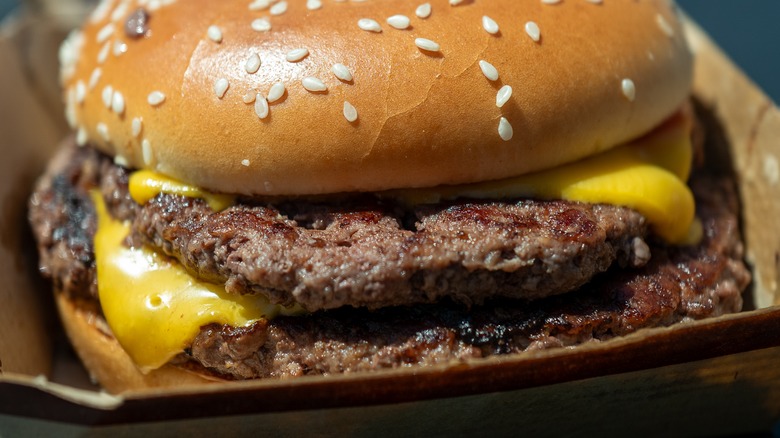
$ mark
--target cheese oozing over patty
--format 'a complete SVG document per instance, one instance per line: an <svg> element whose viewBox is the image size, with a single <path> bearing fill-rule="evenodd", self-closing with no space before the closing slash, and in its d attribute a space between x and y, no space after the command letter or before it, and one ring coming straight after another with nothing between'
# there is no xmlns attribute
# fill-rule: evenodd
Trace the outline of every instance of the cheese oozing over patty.
<svg viewBox="0 0 780 438"><path fill-rule="evenodd" d="M98 215L98 230L95 237L95 250L98 280L99 298L105 318L115 337L139 368L145 372L161 367L190 345L202 326L214 323L243 327L264 319L269 319L279 314L300 314L300 308L287 308L270 304L265 297L231 294L225 291L224 286L201 281L190 275L180 264L148 248L128 248L123 243L130 230L129 225L111 218L100 195L96 193L93 197Z"/></svg>
<svg viewBox="0 0 780 438"><path fill-rule="evenodd" d="M624 206L636 210L647 219L654 233L669 243L676 244L695 243L700 237L700 225L695 220L695 200L686 183L690 173L693 153L690 137L692 122L690 114L680 111L655 130L643 137L600 154L566 165L517 177L466 185L437 187L430 189L400 190L388 192L388 196L397 197L410 204L431 203L459 198L488 199L504 199L525 197L540 199L557 199Z"/></svg>
<svg viewBox="0 0 780 438"><path fill-rule="evenodd" d="M175 261L146 248L128 248L122 243L129 233L129 225L112 219L99 195L94 195L100 225L95 240L99 294L105 317L116 338L143 371L158 368L188 347L204 325L215 323L241 327L281 314L290 315L301 314L300 308L286 308L269 304L264 297L227 294L222 285L207 283L193 277ZM622 205L636 210L645 216L654 232L669 243L678 244L693 243L699 239L702 230L697 225L693 196L685 183L691 170L692 150L690 139L691 119L681 112L648 135L628 144L572 164L510 179L474 184L423 189L390 191L379 194L411 204L436 202L459 197L491 199L529 197ZM162 192L205 199L215 212L229 207L234 201L234 197L213 194L149 171L138 171L130 177L130 194L137 203L144 204Z"/></svg>

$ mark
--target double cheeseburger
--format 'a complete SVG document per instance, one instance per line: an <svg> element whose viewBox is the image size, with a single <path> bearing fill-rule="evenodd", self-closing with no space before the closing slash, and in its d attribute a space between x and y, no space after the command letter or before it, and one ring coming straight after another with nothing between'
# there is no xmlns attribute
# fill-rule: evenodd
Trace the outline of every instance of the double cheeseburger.
<svg viewBox="0 0 780 438"><path fill-rule="evenodd" d="M359 372L387 368L431 366L523 351L603 341L641 329L738 311L747 279L730 184L694 166L699 153L691 134L695 121L688 102L692 62L674 6L667 1L565 0L296 1L107 0L62 44L61 73L68 119L74 129L32 194L30 218L37 237L43 274L51 278L67 334L91 374L110 391L193 382Z"/></svg>

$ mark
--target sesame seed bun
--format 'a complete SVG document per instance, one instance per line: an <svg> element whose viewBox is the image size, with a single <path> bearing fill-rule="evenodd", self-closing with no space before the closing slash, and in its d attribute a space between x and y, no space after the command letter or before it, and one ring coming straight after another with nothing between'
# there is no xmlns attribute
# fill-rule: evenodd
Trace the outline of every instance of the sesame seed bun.
<svg viewBox="0 0 780 438"><path fill-rule="evenodd" d="M466 1L453 7L447 0L431 0L431 15L421 19L415 13L422 0L348 3L323 2L320 9L308 10L305 2L273 3L268 9L253 10L244 3L189 0L148 10L148 23L135 38L124 29L132 8L99 8L80 33L75 33L62 49L63 75L69 120L79 132L79 141L90 143L115 156L118 163L135 168L150 168L213 191L248 194L295 195L455 184L503 178L550 167L604 150L647 132L676 109L688 95L692 61L673 7L666 1L606 2L567 1L548 5L538 0ZM284 95L266 106L263 102L277 82L284 84ZM495 66L499 79L490 81L491 69L480 60Z"/></svg>

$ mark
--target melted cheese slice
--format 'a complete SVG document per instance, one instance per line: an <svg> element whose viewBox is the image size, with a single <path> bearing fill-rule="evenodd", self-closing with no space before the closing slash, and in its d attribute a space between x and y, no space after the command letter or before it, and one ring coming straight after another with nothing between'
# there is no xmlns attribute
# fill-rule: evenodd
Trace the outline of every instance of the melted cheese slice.
<svg viewBox="0 0 780 438"><path fill-rule="evenodd" d="M278 314L301 314L299 308L287 309L269 304L263 297L241 296L226 293L223 286L201 282L189 275L180 265L148 249L126 247L121 244L130 230L126 224L113 220L107 213L100 195L95 195L99 224L95 242L100 299L106 319L116 338L142 370L151 370L167 362L190 344L203 325L215 323L241 327L264 318L271 318ZM635 209L645 216L656 233L670 243L687 243L697 240L702 230L694 219L695 208L693 197L685 182L689 176L692 157L690 134L691 120L681 113L650 134L631 143L581 161L549 170L513 178L476 184L420 189L390 191L382 194L411 204L432 202L459 197L490 199L529 197L622 205ZM231 196L216 195L149 171L138 171L130 177L130 193L136 202L144 204L162 192L205 199L214 211L224 210L235 201Z"/></svg>
<svg viewBox="0 0 780 438"><path fill-rule="evenodd" d="M263 319L269 319L279 314L296 314L301 312L296 308L289 309L271 304L262 296L244 296L227 293L223 286L200 281L190 275L176 262L146 248L128 248L122 244L129 232L129 225L111 218L99 194L93 196L98 216L98 228L95 238L95 252L97 267L99 297L105 318L115 337L143 372L158 368L188 347L202 326L213 323L242 327Z"/></svg>
<svg viewBox="0 0 780 438"><path fill-rule="evenodd" d="M440 187L429 189L399 190L390 192L389 196L396 197L410 204L429 203L460 197L480 199L495 199L525 197L545 199L559 199L626 206L640 212L648 221L654 232L668 242L676 244L696 242L702 232L695 219L695 207L693 195L685 183L690 174L692 158L692 147L690 139L691 119L680 113L650 134L633 142L571 164L522 176L476 184Z"/></svg>
<svg viewBox="0 0 780 438"><path fill-rule="evenodd" d="M692 120L688 114L681 111L651 133L630 143L579 161L547 170L511 178L481 183L420 189L391 190L380 194L408 204L432 203L463 197L477 199L503 199L525 197L543 199L558 199L625 206L640 212L648 221L654 232L667 242L674 244L696 243L701 236L701 225L695 219L695 205L693 196L686 183L691 170L692 150L690 135ZM205 199L216 212L234 203L234 198L224 195L216 195L150 171L135 172L130 179L130 193L134 200L142 205L162 192Z"/></svg>
<svg viewBox="0 0 780 438"><path fill-rule="evenodd" d="M161 193L173 194L193 198L200 198L205 200L214 211L221 211L232 205L235 201L234 196L215 194L208 192L194 186L188 185L163 175L147 170L140 170L131 175L129 181L129 189L131 196L139 205L143 205Z"/></svg>

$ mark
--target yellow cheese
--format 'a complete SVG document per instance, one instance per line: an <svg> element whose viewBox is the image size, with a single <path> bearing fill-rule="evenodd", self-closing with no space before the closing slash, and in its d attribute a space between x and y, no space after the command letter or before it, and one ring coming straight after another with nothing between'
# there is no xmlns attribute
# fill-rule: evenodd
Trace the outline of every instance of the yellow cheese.
<svg viewBox="0 0 780 438"><path fill-rule="evenodd" d="M221 195L210 193L193 186L185 184L160 174L147 170L141 170L131 174L129 182L129 189L131 196L138 204L143 205L161 193L174 194L187 197L204 199L214 211L220 211L225 209L233 204L235 200L233 196L225 195Z"/></svg>
<svg viewBox="0 0 780 438"><path fill-rule="evenodd" d="M483 199L495 199L521 197L529 197L545 199L562 199L592 203L600 203L627 206L643 214L657 235L671 243L682 244L697 240L697 226L694 222L695 210L694 198L685 182L689 176L692 157L692 148L690 140L690 119L679 115L649 135L633 142L577 162L544 171L507 179L467 185L439 187L430 189L398 190L390 192L389 196L396 197L412 204L433 202L460 197Z"/></svg>
<svg viewBox="0 0 780 438"><path fill-rule="evenodd" d="M686 184L691 169L692 149L690 140L691 118L681 111L652 133L630 143L568 165L517 177L481 183L423 189L407 189L384 192L383 196L399 199L409 204L430 203L461 197L480 199L501 199L521 197L530 197L542 199L559 199L626 206L643 214L656 234L668 242L675 244L695 243L701 235L700 224L695 223L695 206L693 196ZM130 176L130 194L137 203L144 204L162 192L205 199L216 212L231 205L235 201L231 196L211 194L196 187L187 185L151 171L142 170Z"/></svg>
<svg viewBox="0 0 780 438"><path fill-rule="evenodd" d="M265 318L269 319L279 314L297 314L300 309L291 309L269 304L265 298L257 296L241 296L227 293L223 286L199 281L187 273L177 262L146 248L128 248L122 244L129 232L129 226L110 217L99 194L93 194L98 216L98 230L95 237L95 252L97 268L99 296L105 318L115 337L142 371L146 372L161 366L190 345L202 326L213 323L242 327Z"/></svg>
<svg viewBox="0 0 780 438"><path fill-rule="evenodd" d="M97 193L94 197L98 212L99 226L95 241L100 299L106 319L116 338L142 370L151 370L167 362L190 344L202 326L215 323L239 327L280 314L299 314L300 308L287 309L269 304L264 297L228 295L222 285L209 284L193 278L177 263L149 249L124 247L122 243L129 231L129 225L114 220L108 215L101 198ZM691 120L679 115L649 135L631 143L581 161L542 172L491 182L429 189L395 190L384 194L411 203L434 202L458 197L497 198L529 197L613 204L631 207L644 215L658 235L672 243L685 243L697 240L701 234L701 226L694 218L695 208L692 194L685 184L690 172L692 149L689 137ZM133 199L142 205L162 192L205 199L216 212L234 203L234 197L212 194L150 171L140 171L131 175L129 186Z"/></svg>

